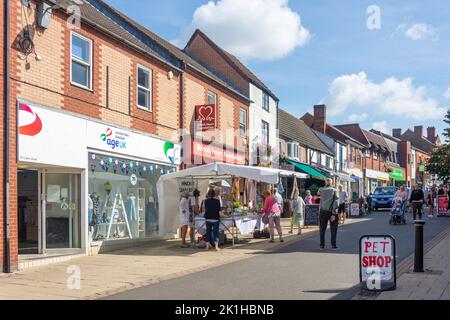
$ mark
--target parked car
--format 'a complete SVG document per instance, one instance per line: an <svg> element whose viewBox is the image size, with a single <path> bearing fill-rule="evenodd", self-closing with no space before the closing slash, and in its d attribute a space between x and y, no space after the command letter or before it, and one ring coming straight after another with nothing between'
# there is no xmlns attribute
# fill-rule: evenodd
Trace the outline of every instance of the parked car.
<svg viewBox="0 0 450 320"><path fill-rule="evenodd" d="M369 196L370 200L369 203L370 209L375 210L384 209L388 209L392 208L393 200L395 194L397 190L397 188L393 187L379 187Z"/></svg>

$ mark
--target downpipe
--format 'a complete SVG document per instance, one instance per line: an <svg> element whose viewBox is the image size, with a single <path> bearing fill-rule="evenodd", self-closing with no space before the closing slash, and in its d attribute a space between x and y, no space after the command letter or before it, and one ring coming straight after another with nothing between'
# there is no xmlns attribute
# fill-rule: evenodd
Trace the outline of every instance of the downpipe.
<svg viewBox="0 0 450 320"><path fill-rule="evenodd" d="M10 157L9 152L10 146L9 142L10 136L9 115L10 117L9 109L10 87L10 39L10 0L5 0L4 3L4 50L4 102L3 100L4 106L4 156L4 201L3 205L4 219L4 237L5 235L4 244L5 245L4 252L4 265L3 269L5 273L11 273L10 240L10 212L9 205L10 201L9 188L10 180L9 182L10 170Z"/></svg>

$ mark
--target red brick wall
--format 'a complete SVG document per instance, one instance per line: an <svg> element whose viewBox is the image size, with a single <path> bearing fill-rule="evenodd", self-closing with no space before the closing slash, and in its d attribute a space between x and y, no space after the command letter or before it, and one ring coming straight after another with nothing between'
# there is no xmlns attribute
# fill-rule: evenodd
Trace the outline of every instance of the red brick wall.
<svg viewBox="0 0 450 320"><path fill-rule="evenodd" d="M229 81L237 86L244 94L249 95L249 84L248 80L241 75L224 57L224 56L217 51L201 36L198 33L193 40L190 42L188 48L189 52L195 56L199 60L210 67L217 72L225 77Z"/></svg>
<svg viewBox="0 0 450 320"><path fill-rule="evenodd" d="M73 86L70 82L70 32L66 24L66 16L64 12L54 11L50 28L36 33L34 39L36 50L42 57L42 61L36 61L34 55L28 56L28 66L15 49L11 50L11 89L10 106L11 116L9 120L11 127L10 150L10 201L9 206L11 214L11 253L13 270L17 268L18 250L17 207L17 146L16 109L17 99L23 99L57 109L65 110L95 119L99 119L120 126L124 126L147 133L161 136L168 139L176 132L179 126L178 112L179 108L179 75L173 70L154 59L132 49L87 25L82 24L81 29L76 31L93 41L93 68L92 77L93 83L91 91ZM121 104L115 108L107 108L105 101L106 82L103 75L107 66L113 70L118 65L101 57L106 47L129 59L129 76L131 80L131 90L127 84L118 86L110 95L125 96L126 103L130 94L131 106ZM136 109L136 66L137 62L152 70L153 97L152 112ZM19 35L24 25L21 13L21 0L12 0L11 5L11 43ZM3 208L0 208L0 263L3 256ZM2 182L0 186L0 203L4 204L3 193L3 165L0 161L0 177ZM34 22L36 1L32 1L33 11L28 12L29 21ZM1 17L0 41L3 45L3 17ZM174 71L172 83L166 78L169 71ZM111 89L116 84L114 78L109 79ZM3 50L0 56L3 74ZM0 126L3 126L2 111L0 117ZM3 14L3 2L0 7L0 14ZM0 99L3 94L3 85L0 91ZM3 151L4 144L0 144L0 151Z"/></svg>
<svg viewBox="0 0 450 320"><path fill-rule="evenodd" d="M217 129L223 133L228 128L224 119L233 118L232 128L239 131L240 123L240 107L247 111L247 130L249 126L249 102L225 90L206 79L201 77L193 71L188 71L185 76L185 89L184 102L183 127L191 133L189 134L194 134L193 126L195 106L205 104L207 103L207 92L210 91L217 95L217 116L219 120L217 124ZM243 145L243 141L236 135L235 144L242 149L248 149ZM232 103L232 110L222 105L223 98ZM221 134L218 140L215 140L219 143L226 143L224 134ZM248 150L246 150L247 155L246 159L248 160ZM247 131L247 141L248 139L248 129Z"/></svg>

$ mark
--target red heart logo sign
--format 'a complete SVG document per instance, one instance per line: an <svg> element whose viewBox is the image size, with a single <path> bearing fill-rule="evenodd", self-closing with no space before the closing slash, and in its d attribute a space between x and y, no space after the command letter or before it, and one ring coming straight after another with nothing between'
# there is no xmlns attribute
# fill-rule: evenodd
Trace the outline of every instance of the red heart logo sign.
<svg viewBox="0 0 450 320"><path fill-rule="evenodd" d="M198 109L199 116L199 121L213 121L214 119L212 116L214 112L214 110L212 106L203 106Z"/></svg>

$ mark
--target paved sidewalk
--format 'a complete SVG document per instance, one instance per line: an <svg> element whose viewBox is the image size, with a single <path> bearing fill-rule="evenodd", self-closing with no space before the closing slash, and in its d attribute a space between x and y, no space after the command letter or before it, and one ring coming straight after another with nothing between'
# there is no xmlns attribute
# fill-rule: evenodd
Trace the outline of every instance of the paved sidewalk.
<svg viewBox="0 0 450 320"><path fill-rule="evenodd" d="M398 279L397 290L389 292L383 292L375 299L380 300L450 300L450 228L443 235L439 243L432 248L425 256L425 266L426 272L422 274L418 273L413 273L411 268Z"/></svg>
<svg viewBox="0 0 450 320"><path fill-rule="evenodd" d="M271 244L266 240L251 240L247 243L237 245L235 249L228 247L219 252L189 249L180 249L178 241L171 241L159 242L141 247L137 247L91 257L84 257L56 264L24 270L14 274L0 276L0 299L58 300L65 299L94 299L190 274L215 267L250 258L254 256L280 247L310 236L318 228L310 228L305 230L303 236L291 235L285 236L285 244ZM70 275L70 266L77 266L81 272L81 288L77 290L69 290L67 285ZM284 227L284 235L288 233L288 228ZM347 222L353 223L359 220Z"/></svg>

